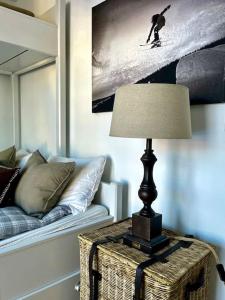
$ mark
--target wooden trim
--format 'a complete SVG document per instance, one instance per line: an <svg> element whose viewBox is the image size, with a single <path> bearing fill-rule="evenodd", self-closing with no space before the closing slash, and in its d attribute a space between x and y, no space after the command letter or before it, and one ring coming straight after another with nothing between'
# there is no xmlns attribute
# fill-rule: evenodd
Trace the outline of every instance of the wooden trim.
<svg viewBox="0 0 225 300"><path fill-rule="evenodd" d="M6 75L11 76L13 74L11 72L0 70L0 75Z"/></svg>
<svg viewBox="0 0 225 300"><path fill-rule="evenodd" d="M122 187L121 183L113 182L108 183L102 182L101 183L95 197L95 202L96 204L100 204L106 207L111 215L114 216L114 222L118 221L122 219Z"/></svg>
<svg viewBox="0 0 225 300"><path fill-rule="evenodd" d="M15 146L19 149L21 148L21 110L20 91L19 76L15 74L14 73L11 77L12 87L13 108L13 138Z"/></svg>
<svg viewBox="0 0 225 300"><path fill-rule="evenodd" d="M56 126L57 126L57 134L58 132L57 141L57 153L60 155L67 156L67 139L66 116L66 29L65 25L66 13L66 4L65 0L57 0L57 8L58 30L58 55L56 59L57 89L57 114L58 118Z"/></svg>
<svg viewBox="0 0 225 300"><path fill-rule="evenodd" d="M37 289L24 296L20 297L20 300L25 300L32 299L32 297L47 297L48 293L51 298L53 293L56 293L57 296L57 291L55 292L53 291L56 289L61 285L61 286L65 285L69 282L71 282L72 287L74 291L74 293L73 297L76 297L76 299L80 299L79 298L79 292L77 292L74 290L74 286L77 281L78 281L80 277L80 273L79 271L75 271L62 277L63 278L58 279L53 282L49 283L44 286ZM70 293L68 294L71 294L71 290ZM75 300L75 298L73 298L74 300Z"/></svg>
<svg viewBox="0 0 225 300"><path fill-rule="evenodd" d="M43 60L32 65L20 70L13 73L15 75L22 75L34 70L48 65L55 62L56 61L55 57L50 57L48 58L47 58Z"/></svg>

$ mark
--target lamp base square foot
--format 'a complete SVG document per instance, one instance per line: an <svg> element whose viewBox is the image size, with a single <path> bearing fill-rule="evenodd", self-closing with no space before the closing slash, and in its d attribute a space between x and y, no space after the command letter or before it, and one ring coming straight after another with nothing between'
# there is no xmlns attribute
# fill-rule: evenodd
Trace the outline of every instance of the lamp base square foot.
<svg viewBox="0 0 225 300"><path fill-rule="evenodd" d="M162 215L157 213L152 217L143 216L138 212L139 213L134 213L132 216L132 235L145 240L150 241L155 238L161 235L162 231Z"/></svg>
<svg viewBox="0 0 225 300"><path fill-rule="evenodd" d="M123 242L124 244L142 251L149 254L152 254L162 249L168 245L169 243L169 237L168 239L165 235L161 235L157 237L156 237L150 241L147 241L134 236L131 234L125 234L123 237Z"/></svg>

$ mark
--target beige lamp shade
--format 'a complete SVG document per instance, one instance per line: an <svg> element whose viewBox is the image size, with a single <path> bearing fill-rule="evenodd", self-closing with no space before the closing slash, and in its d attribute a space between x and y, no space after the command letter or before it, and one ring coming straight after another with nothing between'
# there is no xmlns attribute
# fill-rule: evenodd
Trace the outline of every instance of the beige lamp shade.
<svg viewBox="0 0 225 300"><path fill-rule="evenodd" d="M116 92L110 132L111 136L135 138L174 139L182 139L191 138L191 125L190 112L189 93L188 88L177 84L133 84L120 87Z"/></svg>

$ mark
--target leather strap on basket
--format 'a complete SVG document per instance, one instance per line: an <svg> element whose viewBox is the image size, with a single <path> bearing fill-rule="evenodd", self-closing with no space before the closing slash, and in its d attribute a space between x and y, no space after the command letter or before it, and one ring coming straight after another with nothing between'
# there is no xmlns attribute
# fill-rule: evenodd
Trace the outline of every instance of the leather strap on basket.
<svg viewBox="0 0 225 300"><path fill-rule="evenodd" d="M150 259L140 263L137 267L136 269L135 284L135 292L133 298L135 300L140 300L142 299L141 294L143 278L144 273L144 269L152 265L157 262L167 263L165 262L167 262L166 258L177 250L181 248L188 248L192 244L191 242L179 241L173 246L158 255L152 255Z"/></svg>
<svg viewBox="0 0 225 300"><path fill-rule="evenodd" d="M185 289L184 300L189 300L191 295L191 292L194 292L201 288L204 284L205 278L205 274L204 269L201 269L200 273L196 281L197 282L191 283L189 283L187 284Z"/></svg>
<svg viewBox="0 0 225 300"><path fill-rule="evenodd" d="M101 279L101 275L98 271L93 269L93 264L95 253L96 255L98 245L102 245L111 242L117 242L122 238L125 233L115 236L106 236L105 239L101 240L96 240L98 241L93 242L90 252L89 259L89 274L90 294L90 300L97 300L98 298L98 283Z"/></svg>

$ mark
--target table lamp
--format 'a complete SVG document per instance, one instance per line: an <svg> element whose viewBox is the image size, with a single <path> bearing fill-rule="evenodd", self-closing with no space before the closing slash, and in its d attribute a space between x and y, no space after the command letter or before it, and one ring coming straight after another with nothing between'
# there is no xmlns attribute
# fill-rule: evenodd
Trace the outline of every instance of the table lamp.
<svg viewBox="0 0 225 300"><path fill-rule="evenodd" d="M110 136L133 138L142 138L146 139L146 148L145 152L141 158L144 168L144 176L138 194L144 205L141 211L132 215L132 227L129 233L124 235L124 243L143 250L148 253L153 253L159 250L168 244L168 238L162 234L162 215L154 211L151 206L157 196L157 192L153 177L153 169L154 165L157 160L152 149L152 139L184 139L191 138L191 127L190 112L189 93L188 88L177 84L153 84L131 84L120 87L116 92L110 132Z"/></svg>

